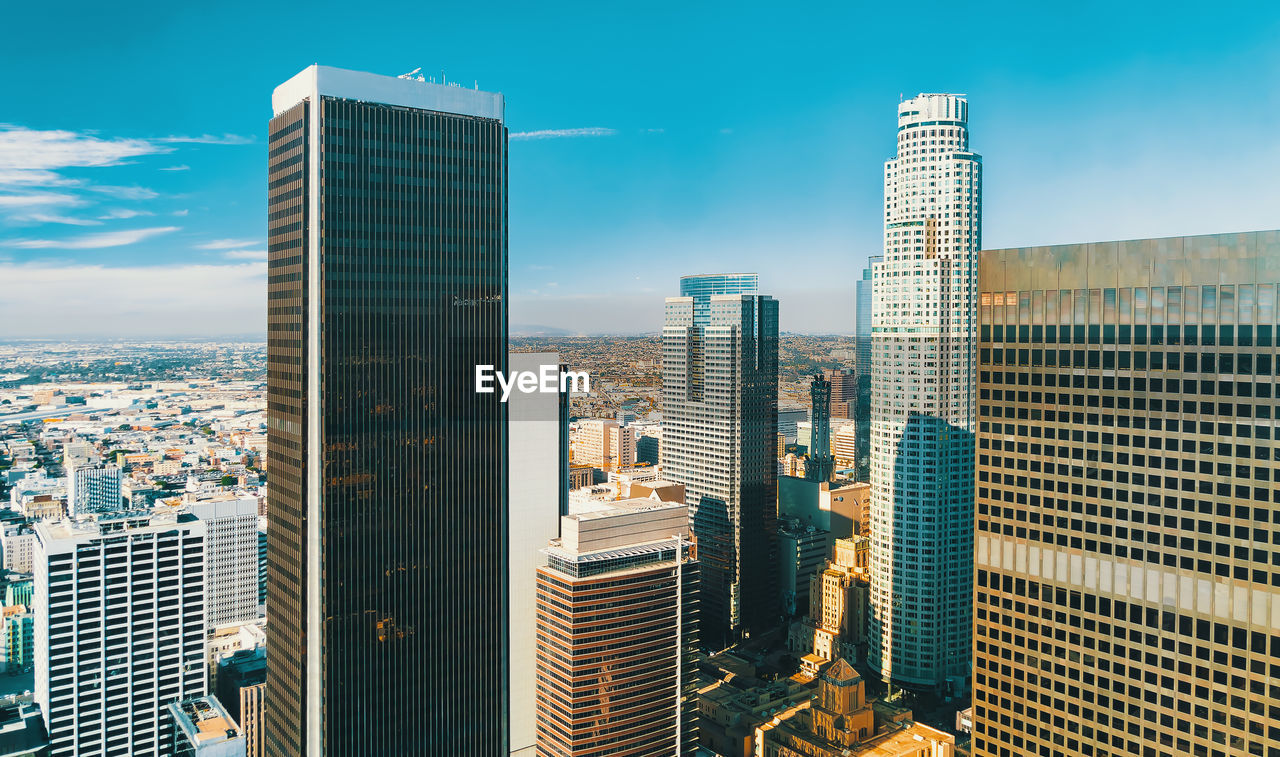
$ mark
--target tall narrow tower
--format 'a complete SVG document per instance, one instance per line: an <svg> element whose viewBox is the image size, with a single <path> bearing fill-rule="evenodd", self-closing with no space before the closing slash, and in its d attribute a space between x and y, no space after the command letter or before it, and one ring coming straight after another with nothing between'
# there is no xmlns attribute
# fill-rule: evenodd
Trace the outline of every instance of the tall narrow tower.
<svg viewBox="0 0 1280 757"><path fill-rule="evenodd" d="M704 637L714 644L775 620L776 458L778 355L778 301L755 293L754 275L749 283L751 293L700 293L690 286L690 277L681 280L682 297L667 298L663 334L662 468L665 477L684 486L702 569L702 604ZM705 282L728 277L697 277Z"/></svg>
<svg viewBox="0 0 1280 757"><path fill-rule="evenodd" d="M969 672L973 549L973 481L975 401L975 311L976 259L980 243L981 157L969 150L967 100L952 94L922 94L898 105L897 156L885 162L885 259L872 265L871 483L872 487L871 611L869 622L869 663L888 680L910 687L938 690L963 688Z"/></svg>
<svg viewBox="0 0 1280 757"><path fill-rule="evenodd" d="M855 397L853 409L855 424L854 479L860 482L870 482L870 430L871 426L870 411L872 359L871 341L872 333L873 268L875 264L883 262L883 256L872 256L855 285L856 323Z"/></svg>
<svg viewBox="0 0 1280 757"><path fill-rule="evenodd" d="M502 95L312 65L275 90L269 133L268 403L270 502L267 605L269 658L264 713L265 754L340 757L375 754L488 757L507 754L508 621L507 411L496 395L475 393L475 365L506 370L507 142Z"/></svg>
<svg viewBox="0 0 1280 757"><path fill-rule="evenodd" d="M811 383L811 416L812 420L809 459L805 468L807 480L821 482L830 481L834 468L834 461L831 454L830 403L832 384L823 375L817 374Z"/></svg>

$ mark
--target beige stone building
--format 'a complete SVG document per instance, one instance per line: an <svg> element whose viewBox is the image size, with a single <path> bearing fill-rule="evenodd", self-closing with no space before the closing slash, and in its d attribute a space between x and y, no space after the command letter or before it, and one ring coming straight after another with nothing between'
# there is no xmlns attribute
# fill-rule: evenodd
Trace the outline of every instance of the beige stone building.
<svg viewBox="0 0 1280 757"><path fill-rule="evenodd" d="M911 711L868 701L864 681L848 662L842 659L830 664L820 676L817 697L786 710L769 722L756 728L754 757L952 757L955 753L954 736L911 721Z"/></svg>

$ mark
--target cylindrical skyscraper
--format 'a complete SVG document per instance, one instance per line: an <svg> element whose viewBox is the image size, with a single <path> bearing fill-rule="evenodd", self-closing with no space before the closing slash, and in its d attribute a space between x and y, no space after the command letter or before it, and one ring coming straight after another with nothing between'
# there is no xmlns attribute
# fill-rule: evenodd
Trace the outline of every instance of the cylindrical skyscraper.
<svg viewBox="0 0 1280 757"><path fill-rule="evenodd" d="M883 261L873 264L871 419L872 545L868 662L888 680L911 687L959 690L969 674L972 585L975 340L974 299L977 253L981 244L981 157L969 151L966 100L953 94L922 94L898 105L897 156L885 163L885 240Z"/></svg>

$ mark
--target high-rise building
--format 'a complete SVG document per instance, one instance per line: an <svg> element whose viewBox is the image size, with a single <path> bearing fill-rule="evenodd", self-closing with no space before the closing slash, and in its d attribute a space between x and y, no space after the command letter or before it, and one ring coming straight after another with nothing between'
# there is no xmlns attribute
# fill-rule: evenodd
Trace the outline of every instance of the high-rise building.
<svg viewBox="0 0 1280 757"><path fill-rule="evenodd" d="M531 757L535 747L536 669L536 570L545 562L541 550L559 534L560 517L568 513L568 393L513 393L509 402L509 454L507 460L510 489L509 545L510 691L510 754ZM546 353L512 353L509 357L510 370L539 373L543 365L560 367L559 353Z"/></svg>
<svg viewBox="0 0 1280 757"><path fill-rule="evenodd" d="M118 465L86 461L77 461L67 468L67 487L68 511L72 516L119 511L122 507L122 471Z"/></svg>
<svg viewBox="0 0 1280 757"><path fill-rule="evenodd" d="M271 755L497 755L507 753L508 625L507 412L498 394L476 392L476 365L507 371L507 137L500 94L313 65L274 90L268 149L268 359L269 493L267 626L269 658L264 711L265 751Z"/></svg>
<svg viewBox="0 0 1280 757"><path fill-rule="evenodd" d="M854 423L837 429L832 436L832 454L835 460L835 465L839 468L854 469L856 465L857 453L857 438L858 428Z"/></svg>
<svg viewBox="0 0 1280 757"><path fill-rule="evenodd" d="M886 679L910 688L963 691L970 671L972 592L975 319L974 292L980 233L981 160L969 148L967 101L956 95L922 94L898 105L897 155L885 163L885 261L873 265L871 416L872 541L869 664Z"/></svg>
<svg viewBox="0 0 1280 757"><path fill-rule="evenodd" d="M267 516L259 515L257 528L258 552L258 604L265 609L267 578Z"/></svg>
<svg viewBox="0 0 1280 757"><path fill-rule="evenodd" d="M35 593L35 700L43 711L49 733L52 757L116 754L159 757L170 754L173 724L164 710L167 703L206 694L204 590L204 542L207 525L189 514L113 513L82 521L43 521L36 524Z"/></svg>
<svg viewBox="0 0 1280 757"><path fill-rule="evenodd" d="M220 495L213 499L190 502L187 506L194 515L206 524L205 608L206 622L209 631L220 625L253 621L258 617L259 565L257 499L252 496Z"/></svg>
<svg viewBox="0 0 1280 757"><path fill-rule="evenodd" d="M871 390L872 352L872 302L873 266L884 261L882 256L872 256L856 285L855 378L853 416L857 428L852 462L855 481L870 482Z"/></svg>
<svg viewBox="0 0 1280 757"><path fill-rule="evenodd" d="M264 644L254 647L237 649L216 660L214 670L215 683L211 688L220 702L225 702L225 706L234 721L240 722L241 718L240 706L242 690L248 687L265 683L266 671L266 650Z"/></svg>
<svg viewBox="0 0 1280 757"><path fill-rule="evenodd" d="M594 466L606 471L618 470L635 464L637 455L635 429L631 427L622 425L611 419L586 419L578 422L578 428L574 436L574 464Z"/></svg>
<svg viewBox="0 0 1280 757"><path fill-rule="evenodd" d="M1276 379L1280 325L1280 230L985 251L981 254L973 737L974 755L1216 755L1223 757L1280 753L1280 456L1276 455L1280 394Z"/></svg>
<svg viewBox="0 0 1280 757"><path fill-rule="evenodd" d="M821 569L829 553L830 534L812 525L806 525L797 519L781 522L778 531L780 602L784 613L791 615L808 613L810 600L810 578Z"/></svg>
<svg viewBox="0 0 1280 757"><path fill-rule="evenodd" d="M809 449L809 458L806 462L806 476L809 480L820 482L830 480L834 469L834 461L832 456L830 402L832 391L832 384L822 375L816 375L811 383L812 428Z"/></svg>
<svg viewBox="0 0 1280 757"><path fill-rule="evenodd" d="M856 373L849 369L824 369L822 376L830 385L830 395L828 401L828 407L829 417L849 419L853 417L852 413L856 405Z"/></svg>
<svg viewBox="0 0 1280 757"><path fill-rule="evenodd" d="M778 412L778 432L784 436L788 443L797 443L798 424L802 422L808 422L810 417L809 408L781 408Z"/></svg>
<svg viewBox="0 0 1280 757"><path fill-rule="evenodd" d="M537 756L552 757L605 754L621 757L692 755L697 751L698 564L689 537L688 506L644 498L597 505L590 510L562 517L561 536L546 549L546 565L537 570Z"/></svg>
<svg viewBox="0 0 1280 757"><path fill-rule="evenodd" d="M240 718L239 722L243 730L246 747L246 757L266 757L266 753L263 743L263 727L262 723L263 699L266 686L265 682L242 688L240 692L239 708Z"/></svg>
<svg viewBox="0 0 1280 757"><path fill-rule="evenodd" d="M776 465L778 358L778 303L770 297L752 294L711 294L702 313L697 296L667 298L663 331L662 468L665 479L684 485L702 570L702 612L704 636L715 643L747 630L763 627L776 619ZM685 289L690 277L681 280Z"/></svg>

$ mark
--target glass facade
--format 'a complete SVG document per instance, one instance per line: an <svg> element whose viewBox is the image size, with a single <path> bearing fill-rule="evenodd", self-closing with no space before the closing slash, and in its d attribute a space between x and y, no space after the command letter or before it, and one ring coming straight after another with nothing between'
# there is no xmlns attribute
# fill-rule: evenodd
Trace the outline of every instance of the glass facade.
<svg viewBox="0 0 1280 757"><path fill-rule="evenodd" d="M711 296L706 325L697 325L695 297L667 298L663 335L662 467L665 478L683 484L702 567L703 628L706 638L718 642L748 629L764 628L776 620L777 575L775 568L777 495L776 458L778 362L778 302L760 294Z"/></svg>
<svg viewBox="0 0 1280 757"><path fill-rule="evenodd" d="M498 755L507 753L507 539L506 407L496 396L473 391L477 363L506 371L507 131L500 120L322 96L278 114L271 124L269 292L269 660L265 721L267 754L386 755ZM308 634L319 628L319 645L308 644Z"/></svg>
<svg viewBox="0 0 1280 757"><path fill-rule="evenodd" d="M680 296L694 298L694 320L696 325L705 325L710 319L710 299L712 295L731 294L754 294L758 292L759 276L754 273L737 273L735 274L714 274L683 276L680 280Z"/></svg>
<svg viewBox="0 0 1280 757"><path fill-rule="evenodd" d="M1280 754L1280 456L1277 451L1277 292L1280 288L1280 231L987 251L982 253L979 277L979 368L973 714L975 755L1129 755L1232 757Z"/></svg>

